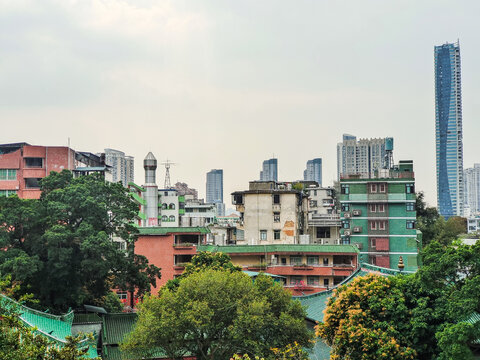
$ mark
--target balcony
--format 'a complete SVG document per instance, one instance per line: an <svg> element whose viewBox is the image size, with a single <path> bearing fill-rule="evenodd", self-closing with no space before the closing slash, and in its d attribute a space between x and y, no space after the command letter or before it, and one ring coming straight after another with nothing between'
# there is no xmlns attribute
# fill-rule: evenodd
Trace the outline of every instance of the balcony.
<svg viewBox="0 0 480 360"><path fill-rule="evenodd" d="M175 250L180 250L193 249L195 245L196 244L190 243L180 243L178 244L174 244L173 246Z"/></svg>
<svg viewBox="0 0 480 360"><path fill-rule="evenodd" d="M340 226L340 218L339 214L309 214L308 221L308 225L311 226Z"/></svg>

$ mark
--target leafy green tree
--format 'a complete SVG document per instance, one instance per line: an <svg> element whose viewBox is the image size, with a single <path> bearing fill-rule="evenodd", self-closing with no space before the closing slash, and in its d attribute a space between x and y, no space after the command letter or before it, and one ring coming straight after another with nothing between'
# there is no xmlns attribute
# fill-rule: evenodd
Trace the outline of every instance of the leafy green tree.
<svg viewBox="0 0 480 360"><path fill-rule="evenodd" d="M282 348L296 341L301 346L310 346L311 333L306 327L304 310L298 301L292 301L290 294L268 276L260 275L254 283L251 278L241 272L221 271L208 269L200 272L195 272L181 280L177 291L172 291L164 286L157 297L146 297L140 306L139 317L134 330L130 333L122 346L125 351L147 353L155 349L163 350L170 359L178 359L187 354L191 354L199 360L206 359L227 359L235 353L244 353L252 356L266 357L272 354L271 348Z"/></svg>
<svg viewBox="0 0 480 360"><path fill-rule="evenodd" d="M362 360L399 359L416 359L416 353L411 344L405 331L408 329L409 320L409 314L402 291L391 279L375 275L355 279L351 284L342 286L336 290L329 300L323 323L317 325L317 335L325 340L328 345L332 346L331 359Z"/></svg>
<svg viewBox="0 0 480 360"><path fill-rule="evenodd" d="M171 290L175 290L179 285L181 279L195 273L209 269L214 270L228 271L230 272L241 271L241 267L233 265L233 264L229 255L221 252L216 252L200 251L194 256L192 258L191 262L187 263L184 271L182 275L172 280L167 281L166 286Z"/></svg>
<svg viewBox="0 0 480 360"><path fill-rule="evenodd" d="M428 245L436 236L437 232L435 225L440 216L436 207L428 207L424 199L424 192L416 192L416 202L415 207L417 218L417 227L422 233L422 241L424 246Z"/></svg>
<svg viewBox="0 0 480 360"><path fill-rule="evenodd" d="M99 176L94 175L81 177L74 179L69 171L58 173L53 172L41 181L42 194L40 200L25 200L14 197L0 198L0 248L7 250L0 252L0 273L11 273L13 280L19 282L23 293L33 293L34 297L44 306L55 311L65 311L70 307L76 307L86 303L93 303L101 306L112 288L138 292L141 295L147 291L160 275L160 269L148 263L145 257L134 254L134 242L138 232L132 223L138 209L122 185L106 182ZM120 251L113 240L114 237L125 240L127 244L127 251Z"/></svg>

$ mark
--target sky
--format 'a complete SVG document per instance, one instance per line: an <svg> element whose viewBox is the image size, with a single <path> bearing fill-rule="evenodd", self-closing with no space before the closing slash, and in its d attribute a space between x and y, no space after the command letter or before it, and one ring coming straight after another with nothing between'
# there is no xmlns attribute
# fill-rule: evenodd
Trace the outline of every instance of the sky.
<svg viewBox="0 0 480 360"><path fill-rule="evenodd" d="M462 66L464 168L480 161L478 138L480 130L480 86L479 1L415 0L390 1L386 0L294 0L193 0L189 1L109 0L0 0L0 143L23 142L39 145L68 145L79 151L99 152L106 148L115 148L135 157L135 183L144 183L143 159L150 150L160 162L168 159L177 164L171 167L171 182L182 181L199 190L200 198L205 196L206 173L212 169L224 169L224 203L231 208L230 192L248 189L248 181L258 179L262 161L274 156L279 159L279 181L301 180L307 159L323 158L323 186L331 185L336 177L336 146L345 132L363 138L392 136L395 140L394 160L414 160L417 190L424 190L428 204L436 206L433 46L460 39ZM163 184L164 168L157 169L157 183Z"/></svg>

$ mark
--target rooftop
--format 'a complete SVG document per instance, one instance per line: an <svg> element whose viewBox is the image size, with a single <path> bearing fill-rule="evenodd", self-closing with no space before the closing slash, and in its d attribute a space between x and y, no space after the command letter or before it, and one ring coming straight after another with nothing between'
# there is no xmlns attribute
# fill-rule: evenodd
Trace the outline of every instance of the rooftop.
<svg viewBox="0 0 480 360"><path fill-rule="evenodd" d="M138 227L140 235L163 235L179 233L189 233L206 234L210 233L210 229L203 227Z"/></svg>
<svg viewBox="0 0 480 360"><path fill-rule="evenodd" d="M276 244L272 245L232 245L228 246L206 245L197 246L198 251L220 252L229 254L242 253L266 253L286 252L299 253L299 252L306 253L330 253L337 254L354 253L356 254L360 252L355 245L338 245L302 244Z"/></svg>

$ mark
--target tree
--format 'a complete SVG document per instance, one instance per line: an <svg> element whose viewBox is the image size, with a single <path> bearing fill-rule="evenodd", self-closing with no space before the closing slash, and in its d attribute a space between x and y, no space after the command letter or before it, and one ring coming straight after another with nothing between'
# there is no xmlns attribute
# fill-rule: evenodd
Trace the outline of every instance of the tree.
<svg viewBox="0 0 480 360"><path fill-rule="evenodd" d="M228 271L230 272L241 271L241 267L233 265L230 256L221 252L215 252L201 251L192 257L191 262L187 263L184 271L182 275L172 280L167 281L166 286L171 290L175 290L179 285L181 279L195 273L209 269L214 270Z"/></svg>
<svg viewBox="0 0 480 360"><path fill-rule="evenodd" d="M424 193L419 191L416 195L416 202L415 207L417 218L417 227L422 233L422 237L423 245L426 246L435 238L436 234L435 224L440 217L436 207L428 207L424 199Z"/></svg>
<svg viewBox="0 0 480 360"><path fill-rule="evenodd" d="M145 257L134 254L134 242L138 232L132 223L138 209L122 185L106 182L99 176L94 175L81 177L74 179L69 171L53 172L41 181L42 194L40 200L24 200L14 196L0 199L0 247L6 251L0 251L0 273L11 273L13 280L21 283L21 293L33 293L34 297L44 306L55 311L65 311L70 307L77 307L85 303L93 303L101 306L112 288L117 288L130 291L137 291L141 295L150 289L160 275L160 269L148 263ZM123 239L127 244L127 252L119 250L113 238Z"/></svg>
<svg viewBox="0 0 480 360"><path fill-rule="evenodd" d="M126 351L146 353L155 349L162 350L170 359L178 359L187 354L191 354L198 359L228 359L235 353L244 353L254 356L266 357L271 354L271 348L282 348L297 341L301 346L310 346L311 333L306 327L304 310L298 301L292 301L290 294L268 276L260 275L254 283L251 278L241 272L220 271L208 269L204 271L194 273L182 279L177 290L172 291L164 286L157 297L148 296L140 306L139 317L133 332L129 334L125 342L122 346Z"/></svg>
<svg viewBox="0 0 480 360"><path fill-rule="evenodd" d="M404 297L400 289L390 279L375 275L355 279L351 284L342 286L335 291L333 296L329 299L324 321L317 326L317 335L324 339L328 345L332 346L332 352L331 359L361 360L374 359L416 359L416 353L405 333L409 322L409 316Z"/></svg>

